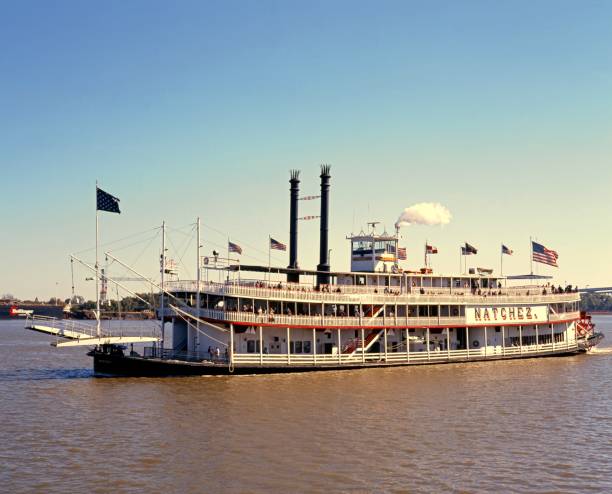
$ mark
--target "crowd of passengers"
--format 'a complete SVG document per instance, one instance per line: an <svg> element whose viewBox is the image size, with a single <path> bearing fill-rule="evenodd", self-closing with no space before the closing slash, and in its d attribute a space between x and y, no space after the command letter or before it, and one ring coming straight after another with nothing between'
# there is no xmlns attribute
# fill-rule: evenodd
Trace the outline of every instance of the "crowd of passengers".
<svg viewBox="0 0 612 494"><path fill-rule="evenodd" d="M471 291L471 294L485 297L490 296L521 295L543 295L552 294L575 293L579 291L577 286L568 285L564 288L560 285L557 287L548 283L540 291L540 287L535 287L532 289L527 289L524 293L514 290L506 290L502 289L502 285L499 281L496 287L483 288L477 280L472 286L467 282L463 283L463 287L467 292ZM293 291L331 293L342 293L341 286L337 285L304 286L281 282L275 283L270 283L262 281L255 281L255 288L262 288ZM411 293L418 289L419 293L423 295L427 294L431 295L433 289L442 287L418 287L413 280L412 289L408 291ZM381 288L380 293L394 295L401 295L400 289L395 289L388 287ZM379 288L374 288L371 292L375 294L379 293ZM454 291L453 294L461 296L466 293ZM445 295L448 292L440 291L433 294Z"/></svg>

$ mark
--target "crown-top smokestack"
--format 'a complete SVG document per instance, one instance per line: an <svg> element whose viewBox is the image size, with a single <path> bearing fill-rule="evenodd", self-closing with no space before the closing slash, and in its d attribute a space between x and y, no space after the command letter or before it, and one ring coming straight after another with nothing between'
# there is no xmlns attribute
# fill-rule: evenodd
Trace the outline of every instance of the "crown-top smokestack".
<svg viewBox="0 0 612 494"><path fill-rule="evenodd" d="M321 197L320 201L321 206L320 221L320 261L316 270L323 273L317 274L317 285L329 284L330 277L328 273L330 271L328 243L329 213L329 203L330 173L331 165L325 164L321 166Z"/></svg>
<svg viewBox="0 0 612 494"><path fill-rule="evenodd" d="M290 170L290 239L289 250L289 264L288 268L297 270L299 268L297 260L298 240L298 211L299 185L300 181L299 178L300 170ZM299 273L287 273L287 282L299 283Z"/></svg>

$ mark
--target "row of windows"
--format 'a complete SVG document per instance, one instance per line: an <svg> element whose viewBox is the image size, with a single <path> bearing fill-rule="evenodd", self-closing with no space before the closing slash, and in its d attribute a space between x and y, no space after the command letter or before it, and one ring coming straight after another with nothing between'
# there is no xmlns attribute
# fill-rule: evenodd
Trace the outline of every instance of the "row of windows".
<svg viewBox="0 0 612 494"><path fill-rule="evenodd" d="M526 335L522 337L522 345L527 346L536 344L536 335ZM538 334L538 344L550 344L552 341L552 334ZM521 346L521 338L517 336L518 337L510 337L506 339L509 346ZM565 333L554 333L554 343L561 343L565 341Z"/></svg>

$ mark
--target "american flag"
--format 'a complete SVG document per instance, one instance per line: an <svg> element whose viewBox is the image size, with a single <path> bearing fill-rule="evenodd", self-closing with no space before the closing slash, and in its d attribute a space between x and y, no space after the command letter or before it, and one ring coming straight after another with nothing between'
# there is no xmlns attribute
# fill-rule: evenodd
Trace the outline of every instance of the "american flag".
<svg viewBox="0 0 612 494"><path fill-rule="evenodd" d="M559 256L556 251L548 249L543 245L536 242L532 241L532 253L533 261L546 264L554 267L558 267L557 260Z"/></svg>
<svg viewBox="0 0 612 494"><path fill-rule="evenodd" d="M437 254L438 252L438 248L432 245L426 245L426 253L429 254Z"/></svg>
<svg viewBox="0 0 612 494"><path fill-rule="evenodd" d="M235 253L242 254L242 248L238 245L229 241L228 242L228 248L229 252Z"/></svg>
<svg viewBox="0 0 612 494"><path fill-rule="evenodd" d="M397 254L398 260L407 260L407 249L404 247L398 247L398 251Z"/></svg>
<svg viewBox="0 0 612 494"><path fill-rule="evenodd" d="M270 248L273 249L278 250L285 251L287 250L287 246L284 244L272 238L270 238Z"/></svg>
<svg viewBox="0 0 612 494"><path fill-rule="evenodd" d="M97 187L97 210L111 212L116 213L120 213L119 204L119 199Z"/></svg>
<svg viewBox="0 0 612 494"><path fill-rule="evenodd" d="M511 255L513 254L513 250L512 250L506 246L507 245L502 244L502 254Z"/></svg>
<svg viewBox="0 0 612 494"><path fill-rule="evenodd" d="M462 247L462 255L468 255L477 254L477 249L473 246L466 242L465 245L465 247Z"/></svg>

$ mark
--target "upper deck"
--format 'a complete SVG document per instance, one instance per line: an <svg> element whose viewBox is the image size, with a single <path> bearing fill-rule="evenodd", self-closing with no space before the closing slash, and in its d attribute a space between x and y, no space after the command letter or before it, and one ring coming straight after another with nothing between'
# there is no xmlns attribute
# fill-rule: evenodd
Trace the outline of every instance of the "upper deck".
<svg viewBox="0 0 612 494"><path fill-rule="evenodd" d="M490 288L477 287L473 282L474 278L460 277L430 277L410 277L399 283L392 282L387 285L375 285L335 284L319 287L315 285L255 280L228 280L223 282L201 281L199 291L203 294L222 296L298 302L352 304L366 303L375 304L485 304L489 305L508 304L530 304L576 302L580 300L579 292L572 290L564 290L544 285L510 286L499 286L501 282ZM194 294L198 292L198 285L196 281L187 280L167 282L167 290L175 293Z"/></svg>

